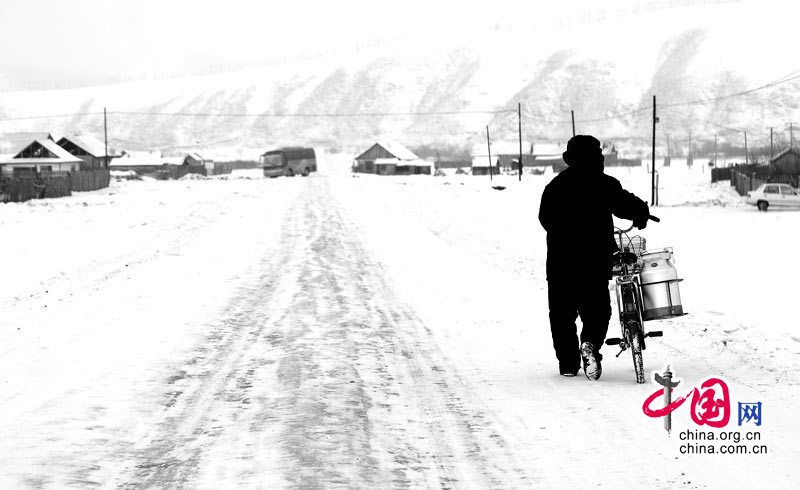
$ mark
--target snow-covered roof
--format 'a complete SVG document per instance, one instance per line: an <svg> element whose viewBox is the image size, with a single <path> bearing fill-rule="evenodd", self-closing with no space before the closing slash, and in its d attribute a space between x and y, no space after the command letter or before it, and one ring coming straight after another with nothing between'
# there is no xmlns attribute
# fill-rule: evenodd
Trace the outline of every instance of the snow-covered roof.
<svg viewBox="0 0 800 490"><path fill-rule="evenodd" d="M773 157L770 161L770 162L774 162L779 159L785 155L789 153L793 153L797 155L800 155L800 151L794 147L790 147L785 149Z"/></svg>
<svg viewBox="0 0 800 490"><path fill-rule="evenodd" d="M67 140L71 142L82 149L91 156L98 157L105 156L105 143L91 135L87 134L78 134L80 135L64 136L58 140L59 145L63 140Z"/></svg>
<svg viewBox="0 0 800 490"><path fill-rule="evenodd" d="M0 154L7 155L15 155L27 147L32 142L36 140L41 141L48 140L52 140L51 134L46 132L15 132L0 134Z"/></svg>
<svg viewBox="0 0 800 490"><path fill-rule="evenodd" d="M168 157L162 157L161 159L161 163L163 164L176 165L183 165L185 161L186 157L185 154L184 156Z"/></svg>
<svg viewBox="0 0 800 490"><path fill-rule="evenodd" d="M20 149L14 153L5 153L0 160L0 164L26 163L31 164L37 164L60 163L66 164L71 163L81 163L82 160L72 155L58 145L51 139L37 139L30 141ZM55 156L51 157L40 157L30 158L18 157L22 152L34 143L38 143Z"/></svg>
<svg viewBox="0 0 800 490"><path fill-rule="evenodd" d="M185 158L187 155L198 161L200 161L203 159L199 153L195 151L162 151L161 154L165 157L176 157Z"/></svg>
<svg viewBox="0 0 800 490"><path fill-rule="evenodd" d="M146 166L174 165L179 166L184 164L188 155L200 162L200 157L192 153L184 153L178 156L165 156L160 152L130 152L122 157L113 159L109 164L110 167Z"/></svg>
<svg viewBox="0 0 800 490"><path fill-rule="evenodd" d="M390 153L396 157L400 160L417 160L420 158L410 150L401 144L396 142L379 141L378 144Z"/></svg>
<svg viewBox="0 0 800 490"><path fill-rule="evenodd" d="M400 160L396 158L378 158L374 160L375 165L388 164L402 166L410 166L429 167L433 165L432 163L421 159L405 160Z"/></svg>
<svg viewBox="0 0 800 490"><path fill-rule="evenodd" d="M474 167L485 167L487 168L491 166L487 156L485 155L481 155L473 157L471 166Z"/></svg>
<svg viewBox="0 0 800 490"><path fill-rule="evenodd" d="M160 153L156 152L132 152L119 158L112 159L108 167L150 166L157 166L162 165L162 157Z"/></svg>

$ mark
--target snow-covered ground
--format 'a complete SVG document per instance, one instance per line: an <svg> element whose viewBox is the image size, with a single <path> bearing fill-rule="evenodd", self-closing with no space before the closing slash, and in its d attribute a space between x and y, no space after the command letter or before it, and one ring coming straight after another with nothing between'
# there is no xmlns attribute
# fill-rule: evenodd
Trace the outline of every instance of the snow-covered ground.
<svg viewBox="0 0 800 490"><path fill-rule="evenodd" d="M670 361L682 382L678 395L712 374L727 378L735 411L729 429L736 430L736 401L763 402L762 440L768 455L682 455L679 434L695 427L685 406L673 414L673 434L668 438L659 419L645 417L641 404L657 387L635 384L629 356L607 346L601 382L558 377L547 321L544 235L536 219L540 194L551 175L515 177L382 177L346 173L346 166L321 163L322 171L307 178L260 179L257 172L200 180L113 182L109 189L58 199L0 206L2 280L0 284L0 487L316 487L421 488L631 487L788 488L796 481L800 431L793 417L799 389L790 367L800 354L793 289L800 266L792 257L799 237L800 212L759 212L745 205L725 183L711 185L707 168L677 165L660 170L660 206L652 211L663 220L644 229L650 248L674 247L686 317L660 322L665 337L649 341L644 364L649 373ZM649 175L642 169L609 169L627 188L648 197Z"/></svg>

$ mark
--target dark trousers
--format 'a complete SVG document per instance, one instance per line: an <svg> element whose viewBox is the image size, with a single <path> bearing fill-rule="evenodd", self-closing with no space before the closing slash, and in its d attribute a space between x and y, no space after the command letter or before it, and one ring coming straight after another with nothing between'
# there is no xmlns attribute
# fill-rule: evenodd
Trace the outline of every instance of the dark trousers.
<svg viewBox="0 0 800 490"><path fill-rule="evenodd" d="M581 342L591 342L598 352L605 340L611 315L611 308L608 287L608 281L604 279L587 281L582 280L568 281L548 280L549 316L554 349L560 366L566 368L580 368L580 356L579 347ZM579 314L583 327L578 340L576 321Z"/></svg>

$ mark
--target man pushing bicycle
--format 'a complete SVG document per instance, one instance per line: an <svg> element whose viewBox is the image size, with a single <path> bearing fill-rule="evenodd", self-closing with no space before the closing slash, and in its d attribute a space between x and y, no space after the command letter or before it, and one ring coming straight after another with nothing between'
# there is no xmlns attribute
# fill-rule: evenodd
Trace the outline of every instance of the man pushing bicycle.
<svg viewBox="0 0 800 490"><path fill-rule="evenodd" d="M545 187L540 204L539 221L547 233L547 255L546 272L548 284L549 317L552 337L561 376L576 376L582 361L585 374L591 380L599 380L602 370L600 348L605 340L611 315L608 282L611 278L612 254L618 250L614 239L612 215L633 221L634 226L641 229L646 226L649 215L648 204L624 189L618 180L604 173L604 159L600 143L595 137L587 135L577 135L570 139L562 158L569 167L560 173ZM579 342L575 320L579 315L583 324Z"/></svg>

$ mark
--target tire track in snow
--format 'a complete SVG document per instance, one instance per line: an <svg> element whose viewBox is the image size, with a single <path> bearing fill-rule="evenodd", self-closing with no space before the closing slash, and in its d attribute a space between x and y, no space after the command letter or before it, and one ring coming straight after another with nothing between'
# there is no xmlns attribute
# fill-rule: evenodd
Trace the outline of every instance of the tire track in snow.
<svg viewBox="0 0 800 490"><path fill-rule="evenodd" d="M532 483L466 383L437 347L427 328L394 293L377 264L348 230L323 178L315 178L284 222L279 251L269 251L260 265L263 271L257 283L242 289L207 337L163 382L163 411L150 424L150 431L135 444L111 455L119 462L113 478L114 486L145 487L217 487L222 485L314 488L336 486L415 488L421 486L447 488L475 485L484 488L527 486Z"/></svg>

